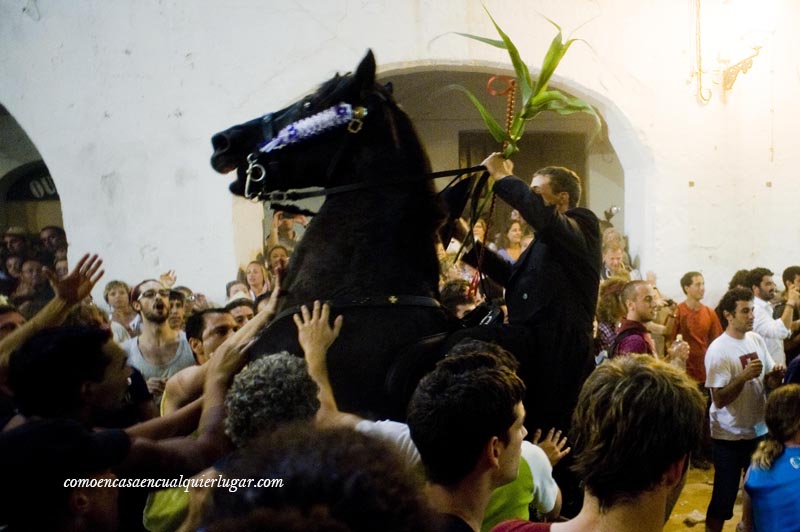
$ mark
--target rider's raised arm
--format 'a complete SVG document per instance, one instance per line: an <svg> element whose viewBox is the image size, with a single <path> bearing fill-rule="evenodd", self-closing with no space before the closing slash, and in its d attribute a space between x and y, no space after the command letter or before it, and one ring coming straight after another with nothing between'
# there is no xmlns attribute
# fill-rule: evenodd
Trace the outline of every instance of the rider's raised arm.
<svg viewBox="0 0 800 532"><path fill-rule="evenodd" d="M511 175L498 180L494 186L494 191L498 197L517 210L525 221L533 227L536 238L547 238L550 245L563 245L579 254L589 252L589 244L586 237L587 231L598 231L596 218L591 212L584 209L572 209L562 215L554 205L546 205L541 195L533 192L528 184L518 177Z"/></svg>

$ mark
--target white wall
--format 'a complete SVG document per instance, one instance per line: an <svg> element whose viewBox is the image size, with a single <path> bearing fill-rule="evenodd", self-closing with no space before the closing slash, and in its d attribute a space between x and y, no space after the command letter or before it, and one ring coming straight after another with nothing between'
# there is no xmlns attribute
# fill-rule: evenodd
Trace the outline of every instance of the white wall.
<svg viewBox="0 0 800 532"><path fill-rule="evenodd" d="M214 174L208 164L211 133L287 104L335 72L353 69L367 47L373 48L384 71L426 66L507 64L501 51L451 35L430 42L446 30L495 35L478 0L355 1L169 0L136 3L123 0L6 0L0 4L0 100L33 140L54 175L61 197L65 226L73 243L72 252L100 250L107 259L109 276L134 280L176 267L184 283L218 296L236 268L235 250L247 249L254 227L238 227L226 187L229 179ZM643 268L658 271L664 293L678 295L677 279L689 268L705 271L710 297L716 298L734 270L759 264L778 270L799 260L792 256L799 235L794 169L800 154L794 144L799 79L796 71L798 6L778 1L778 25L749 73L740 77L724 102L711 73L704 82L715 92L709 104L700 104L695 97L693 1L486 0L486 4L532 65L538 63L554 32L538 12L557 20L567 31L590 20L578 33L593 46L574 45L554 83L596 103L607 121L609 137L625 175L625 226ZM22 10L29 5L38 7L38 16ZM251 206L248 226L258 217Z"/></svg>

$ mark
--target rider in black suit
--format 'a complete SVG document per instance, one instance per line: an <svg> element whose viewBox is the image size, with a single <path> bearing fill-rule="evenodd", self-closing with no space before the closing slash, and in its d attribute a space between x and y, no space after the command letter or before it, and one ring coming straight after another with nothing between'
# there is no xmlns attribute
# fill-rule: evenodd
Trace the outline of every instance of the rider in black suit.
<svg viewBox="0 0 800 532"><path fill-rule="evenodd" d="M505 287L509 323L468 335L496 341L513 352L521 362L520 374L528 387L526 406L529 427L558 427L566 430L581 386L594 364L592 353L592 332L601 268L599 221L592 211L577 206L581 191L579 178L573 171L559 167L547 167L536 171L531 186L513 175L513 163L494 153L482 163L495 180L494 192L515 209L535 229L535 240L512 265L487 249L483 250L482 271ZM480 250L477 246L464 259L475 264Z"/></svg>
<svg viewBox="0 0 800 532"><path fill-rule="evenodd" d="M592 211L577 206L581 193L580 178L573 171L560 167L545 167L535 172L530 186L513 174L513 163L494 153L482 163L495 180L494 193L515 209L535 229L535 239L513 265L478 244L464 257L466 261L475 265L481 252L481 270L504 287L509 323L467 329L456 334L450 343L454 344L466 336L496 342L513 353L520 361L519 374L528 387L524 403L527 414L526 425L533 434L534 429L556 427L567 433L582 384L594 367L593 346L593 324L602 264L599 221ZM575 516L581 507L581 492L578 480L569 470L569 458L560 462L554 473L564 496L563 516ZM462 223L454 228L454 236L462 240L466 234L466 224Z"/></svg>

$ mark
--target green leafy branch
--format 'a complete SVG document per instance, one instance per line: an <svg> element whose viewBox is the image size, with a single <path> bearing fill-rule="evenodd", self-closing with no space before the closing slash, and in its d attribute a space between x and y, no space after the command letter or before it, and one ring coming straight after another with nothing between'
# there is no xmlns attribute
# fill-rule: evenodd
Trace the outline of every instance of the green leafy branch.
<svg viewBox="0 0 800 532"><path fill-rule="evenodd" d="M521 58L518 50L506 33L502 30L484 5L485 10L502 40L492 39L464 33L457 34L507 51L516 72L516 83L521 93L521 108L515 112L508 132L503 128L474 94L464 87L456 85L452 87L465 93L476 107L488 128L489 132L498 143L508 142L503 154L507 158L519 151L518 144L524 132L526 123L545 111L551 111L564 115L581 112L593 115L598 131L600 127L600 119L593 107L579 98L568 96L557 90L548 90L548 83L570 46L579 39L570 38L564 42L560 26L548 18L546 19L558 30L544 58L538 79L532 79L528 68Z"/></svg>

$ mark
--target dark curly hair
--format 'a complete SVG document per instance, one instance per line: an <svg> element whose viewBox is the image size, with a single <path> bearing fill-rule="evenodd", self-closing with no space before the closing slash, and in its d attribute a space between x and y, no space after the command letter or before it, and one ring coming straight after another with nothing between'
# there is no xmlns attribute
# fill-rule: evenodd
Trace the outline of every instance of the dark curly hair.
<svg viewBox="0 0 800 532"><path fill-rule="evenodd" d="M236 376L227 394L225 402L227 413L225 424L225 431L236 446L242 446L262 431L275 429L280 424L311 420L319 409L320 403L317 397L318 387L308 374L305 360L285 352L260 358L253 361Z"/></svg>

